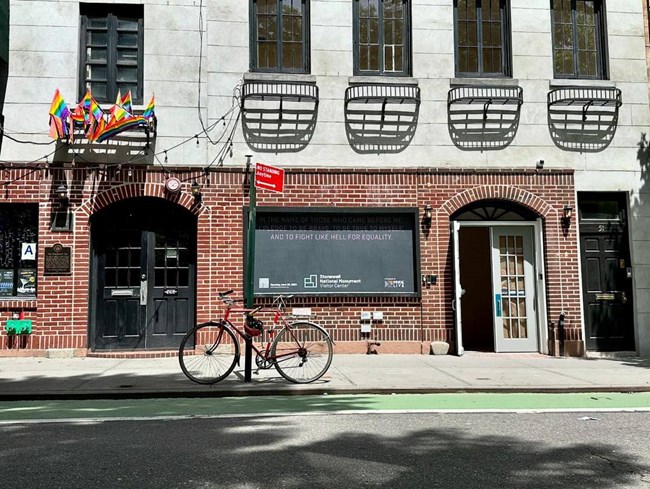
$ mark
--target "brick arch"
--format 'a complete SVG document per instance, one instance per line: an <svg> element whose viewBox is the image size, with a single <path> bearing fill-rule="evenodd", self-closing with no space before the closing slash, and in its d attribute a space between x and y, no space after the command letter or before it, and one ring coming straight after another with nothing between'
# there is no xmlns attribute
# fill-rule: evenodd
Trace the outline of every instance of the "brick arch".
<svg viewBox="0 0 650 489"><path fill-rule="evenodd" d="M169 194L165 189L165 185L160 183L127 183L102 191L91 197L78 207L78 212L84 213L88 217L113 203L131 198L140 197L151 197L160 198L173 203L180 205L197 216L202 213L204 206L197 205L193 196L186 192L180 192L176 194Z"/></svg>
<svg viewBox="0 0 650 489"><path fill-rule="evenodd" d="M440 208L450 216L462 208L469 204L483 200L494 199L504 200L513 202L528 208L544 218L552 212L552 206L547 202L538 196L524 189L506 185L484 185L465 190L457 194L442 204Z"/></svg>

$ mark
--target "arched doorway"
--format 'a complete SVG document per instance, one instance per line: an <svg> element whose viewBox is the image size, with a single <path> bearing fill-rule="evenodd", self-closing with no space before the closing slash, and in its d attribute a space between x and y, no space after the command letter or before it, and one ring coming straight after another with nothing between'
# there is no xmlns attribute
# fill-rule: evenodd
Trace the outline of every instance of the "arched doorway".
<svg viewBox="0 0 650 489"><path fill-rule="evenodd" d="M178 346L182 337L194 324L195 312L196 237L197 217L181 206L159 198L139 197L124 200L108 206L91 217L91 282L89 342L93 350L156 349L173 349Z"/></svg>
<svg viewBox="0 0 650 489"><path fill-rule="evenodd" d="M522 352L545 351L542 325L545 306L543 280L543 251L541 218L529 209L512 202L503 200L483 200L465 206L450 217L453 240L454 286L454 308L459 355L465 350L508 352Z"/></svg>

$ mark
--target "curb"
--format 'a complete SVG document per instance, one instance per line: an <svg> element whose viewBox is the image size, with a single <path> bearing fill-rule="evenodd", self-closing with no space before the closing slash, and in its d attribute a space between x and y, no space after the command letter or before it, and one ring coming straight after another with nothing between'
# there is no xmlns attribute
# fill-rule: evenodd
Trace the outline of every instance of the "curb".
<svg viewBox="0 0 650 489"><path fill-rule="evenodd" d="M333 388L293 389L289 387L268 389L244 387L240 389L225 389L210 391L148 391L144 390L134 391L111 390L107 391L52 392L0 394L0 402L59 400L147 399L176 398L211 398L279 396L340 395L382 395L405 394L466 394L481 393L504 394L559 394L582 393L635 393L650 392L650 386L594 386L592 387L522 387L466 388L398 388L394 389L382 388Z"/></svg>

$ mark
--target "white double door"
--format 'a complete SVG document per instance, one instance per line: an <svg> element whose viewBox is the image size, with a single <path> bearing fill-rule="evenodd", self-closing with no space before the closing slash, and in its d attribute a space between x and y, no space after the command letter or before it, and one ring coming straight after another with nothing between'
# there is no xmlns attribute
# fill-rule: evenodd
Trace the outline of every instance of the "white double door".
<svg viewBox="0 0 650 489"><path fill-rule="evenodd" d="M493 309L485 314L491 314L494 331L494 351L499 352L534 352L541 351L539 339L538 325L539 299L538 290L541 286L542 274L537 274L536 270L538 266L535 253L535 225L490 225L490 262L492 290L484 293L491 293ZM462 308L463 287L460 281L460 269L463 265L458 246L461 222L452 221L452 235L454 258L454 293L453 302L457 340L457 354L463 355ZM541 283L536 283L538 277ZM541 249L541 242L537 248Z"/></svg>

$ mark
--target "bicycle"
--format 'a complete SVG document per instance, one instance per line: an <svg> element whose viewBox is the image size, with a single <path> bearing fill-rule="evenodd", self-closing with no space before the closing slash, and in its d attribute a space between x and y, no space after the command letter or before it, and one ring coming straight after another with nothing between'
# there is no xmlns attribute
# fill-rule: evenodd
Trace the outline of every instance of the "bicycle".
<svg viewBox="0 0 650 489"><path fill-rule="evenodd" d="M190 380L202 384L214 384L226 378L239 362L241 347L237 335L246 341L263 333L263 323L254 317L264 306L251 309L235 307L235 303L240 302L228 297L234 290L219 293L219 298L226 305L222 320L200 323L187 333L181 341L179 352L179 361L182 371ZM293 383L309 383L320 379L330 367L333 355L333 343L327 331L319 325L309 321L296 319L285 314L286 302L291 296L281 296L274 297L272 309L275 313L272 327L267 329L268 337L265 347L259 348L252 342L252 348L256 354L255 361L258 369L269 369L274 367L283 378ZM245 315L244 331L231 322L230 317L232 313ZM276 333L275 327L279 323L283 327Z"/></svg>

